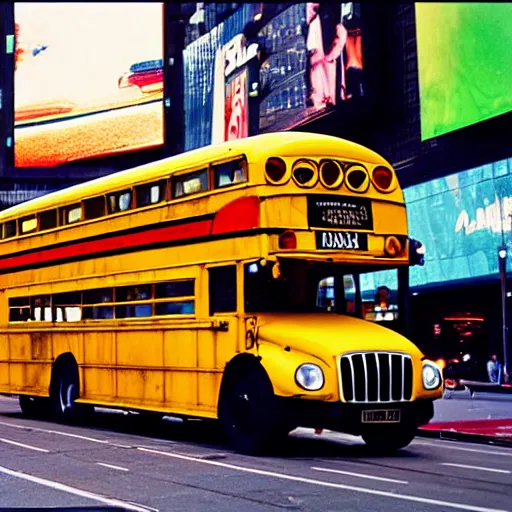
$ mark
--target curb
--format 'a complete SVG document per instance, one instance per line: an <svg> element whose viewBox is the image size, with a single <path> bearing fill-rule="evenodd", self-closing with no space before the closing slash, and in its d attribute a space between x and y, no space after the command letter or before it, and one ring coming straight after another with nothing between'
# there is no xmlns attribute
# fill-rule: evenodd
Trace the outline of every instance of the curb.
<svg viewBox="0 0 512 512"><path fill-rule="evenodd" d="M488 435L474 434L467 433L448 430L429 430L420 428L417 432L417 437L432 438L443 440L461 441L479 444L490 444L498 446L502 446L512 448L512 438L502 438Z"/></svg>

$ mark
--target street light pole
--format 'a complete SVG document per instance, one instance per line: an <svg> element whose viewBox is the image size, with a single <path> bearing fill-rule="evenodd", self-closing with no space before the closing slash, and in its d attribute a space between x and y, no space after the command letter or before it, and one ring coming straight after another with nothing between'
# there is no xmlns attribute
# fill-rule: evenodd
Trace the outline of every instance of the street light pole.
<svg viewBox="0 0 512 512"><path fill-rule="evenodd" d="M501 288L502 323L502 338L503 348L504 370L504 375L506 379L508 375L508 344L507 342L508 334L506 308L506 275L507 253L507 249L505 244L498 249L498 259L500 276Z"/></svg>

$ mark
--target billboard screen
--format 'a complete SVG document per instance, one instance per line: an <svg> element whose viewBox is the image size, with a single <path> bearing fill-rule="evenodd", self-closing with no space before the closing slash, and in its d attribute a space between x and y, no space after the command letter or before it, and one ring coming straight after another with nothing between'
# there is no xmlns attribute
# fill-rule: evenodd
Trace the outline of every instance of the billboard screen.
<svg viewBox="0 0 512 512"><path fill-rule="evenodd" d="M455 280L470 279L498 274L498 248L504 242L510 244L512 231L512 158L482 166L411 187L404 190L407 208L410 236L422 241L426 250L425 267L412 267L410 273L410 286L418 286Z"/></svg>
<svg viewBox="0 0 512 512"><path fill-rule="evenodd" d="M510 64L512 57L512 3L448 3L415 3L416 18L422 140L426 140L504 113L512 111L512 68Z"/></svg>
<svg viewBox="0 0 512 512"><path fill-rule="evenodd" d="M277 16L261 30L260 37L262 48L260 77L261 83L260 131L272 131L291 128L348 99L363 95L363 64L360 7L359 3L302 3L293 5Z"/></svg>
<svg viewBox="0 0 512 512"><path fill-rule="evenodd" d="M97 157L127 151L163 145L163 3L15 3L16 44L15 57L15 167L49 167L90 157Z"/></svg>

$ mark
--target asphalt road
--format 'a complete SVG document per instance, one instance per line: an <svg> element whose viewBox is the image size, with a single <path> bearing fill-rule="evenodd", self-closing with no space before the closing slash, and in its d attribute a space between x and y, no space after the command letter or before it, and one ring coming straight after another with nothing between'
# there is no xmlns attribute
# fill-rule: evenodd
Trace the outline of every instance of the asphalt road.
<svg viewBox="0 0 512 512"><path fill-rule="evenodd" d="M512 449L429 439L419 439L393 457L379 457L368 450L358 438L328 432L319 436L305 429L295 431L277 456L264 458L247 457L235 454L224 446L214 424L203 422L172 423L135 415L101 411L96 413L86 425L70 426L22 417L16 399L0 397L0 507L120 507L140 511L269 511L283 509L330 512L339 511L393 511L400 512L465 510L479 512L512 510Z"/></svg>

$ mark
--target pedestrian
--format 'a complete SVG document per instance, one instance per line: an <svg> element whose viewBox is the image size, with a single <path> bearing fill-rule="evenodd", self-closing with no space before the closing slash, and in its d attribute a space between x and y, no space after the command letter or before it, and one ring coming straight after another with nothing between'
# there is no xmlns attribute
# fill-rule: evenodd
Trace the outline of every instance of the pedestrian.
<svg viewBox="0 0 512 512"><path fill-rule="evenodd" d="M494 383L500 385L502 384L502 380L503 368L501 364L498 359L496 354L491 354L489 361L487 363L487 371L489 379L489 382Z"/></svg>

